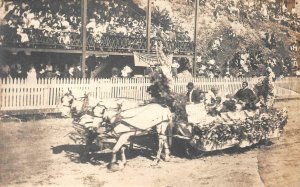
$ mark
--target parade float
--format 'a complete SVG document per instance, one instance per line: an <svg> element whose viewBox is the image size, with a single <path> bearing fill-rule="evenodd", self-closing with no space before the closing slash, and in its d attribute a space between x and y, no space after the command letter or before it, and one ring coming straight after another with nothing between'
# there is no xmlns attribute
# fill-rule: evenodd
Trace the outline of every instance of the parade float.
<svg viewBox="0 0 300 187"><path fill-rule="evenodd" d="M189 120L179 120L175 124L173 137L185 141L186 144L180 144L187 146L183 148L187 156L196 156L197 153L202 152L221 150L233 147L244 148L264 141L268 141L279 137L283 131L287 121L287 111L284 109L281 110L273 108L264 112L243 110L239 111L227 112L222 113L216 116L211 116L205 113L202 113L201 121L190 123Z"/></svg>
<svg viewBox="0 0 300 187"><path fill-rule="evenodd" d="M185 150L186 155L190 157L200 152L207 152L221 150L233 147L237 147L242 148L251 146L264 141L268 141L281 135L287 122L287 109L274 109L274 75L270 69L266 76L260 79L255 86L258 99L254 108L250 109L245 109L232 97L227 97L224 102L218 103L224 110L217 111L215 105L207 105L204 91L198 90L202 95L202 100L198 103L187 102L186 95L171 92L174 82L170 73L170 63L167 62L167 57L162 50L163 50L161 42L157 44L157 53L158 65L153 66L153 71L150 75L151 85L147 90L151 96L151 100L142 102L134 102L122 99L116 99L97 101L93 101L87 95L81 96L77 113L74 118L74 125L76 132L71 133L71 138L78 142L85 144L88 152L90 151L89 147L94 143L98 146L98 150L102 153L112 152L112 163L116 162L116 153L121 150L123 167L126 160L123 146L130 143L133 137L154 134L158 136L151 136L158 138L158 148L156 160L160 160L162 151L164 148L165 155L165 159L169 160L169 144L176 148ZM177 143L181 141L185 143Z"/></svg>
<svg viewBox="0 0 300 187"><path fill-rule="evenodd" d="M263 77L260 78L254 88L259 96L255 109L243 109L237 101L232 97L226 98L219 105L223 110L216 112L214 106L208 106L205 101L205 96L200 103L196 104L187 102L187 96L169 92L165 90L156 91L166 87L164 86L164 77L159 82L157 78L162 76L156 76L156 80L152 92L157 94L155 97L163 101L173 99L171 108L175 115L173 122L172 140L180 140L185 143L175 144L179 141L173 141L173 150L183 149L187 157L191 157L196 155L199 153L226 149L231 147L240 148L248 147L263 142L267 142L275 138L280 137L287 122L287 117L288 117L286 108L278 109L273 107L274 101L274 97L270 96L273 92L274 87L269 76Z"/></svg>
<svg viewBox="0 0 300 187"><path fill-rule="evenodd" d="M204 102L196 104L187 102L185 95L176 94L169 91L166 77L156 71L152 77L153 83L148 90L153 98L151 101L141 102L135 102L124 99L117 99L103 100L95 102L86 96L81 97L87 99L89 104L85 104L86 109L78 113L74 119L74 127L76 131L71 136L75 141L87 145L87 152L93 143L102 149L100 152L105 153L111 152L118 139L113 133L120 132L137 131L137 129L146 132L141 135L150 134L157 134L154 129L160 121L156 121L162 115L151 118L156 111L167 108L173 114L173 118L165 135L169 139L168 143L172 146L172 150L183 150L187 157L191 157L199 155L199 153L221 150L233 147L240 148L248 147L262 142L266 142L276 138L280 137L287 122L287 110L264 106L260 106L255 110L248 110L236 109L238 104L231 100L222 103L228 107L227 111L214 114L210 113L208 107ZM119 128L118 124L124 122L131 128Z"/></svg>

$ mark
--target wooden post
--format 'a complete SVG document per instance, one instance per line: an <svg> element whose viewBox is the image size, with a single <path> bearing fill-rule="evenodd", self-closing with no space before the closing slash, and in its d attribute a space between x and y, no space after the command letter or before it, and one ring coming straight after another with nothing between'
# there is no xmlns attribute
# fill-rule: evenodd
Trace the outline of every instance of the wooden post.
<svg viewBox="0 0 300 187"><path fill-rule="evenodd" d="M196 74L196 68L197 52L197 40L198 24L198 14L199 0L196 0L195 3L196 4L195 9L195 22L194 27L195 25L194 32L194 54L193 69L193 76L197 75Z"/></svg>
<svg viewBox="0 0 300 187"><path fill-rule="evenodd" d="M87 1L89 0L81 0L81 10L82 26L82 51L81 62L81 66L83 78L86 78L86 74L85 72L86 66L85 62L86 56L87 37L87 32L86 28L87 22Z"/></svg>
<svg viewBox="0 0 300 187"><path fill-rule="evenodd" d="M150 53L151 51L151 42L150 38L151 32L151 0L148 0L147 13L146 11L147 21L147 53Z"/></svg>

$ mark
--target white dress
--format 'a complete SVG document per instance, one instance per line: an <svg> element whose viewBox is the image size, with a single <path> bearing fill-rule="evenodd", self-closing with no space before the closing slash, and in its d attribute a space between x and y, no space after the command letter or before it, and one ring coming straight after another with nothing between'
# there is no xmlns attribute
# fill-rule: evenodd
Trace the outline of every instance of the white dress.
<svg viewBox="0 0 300 187"><path fill-rule="evenodd" d="M27 82L31 84L36 84L37 82L37 74L35 69L34 68L30 69L27 73Z"/></svg>

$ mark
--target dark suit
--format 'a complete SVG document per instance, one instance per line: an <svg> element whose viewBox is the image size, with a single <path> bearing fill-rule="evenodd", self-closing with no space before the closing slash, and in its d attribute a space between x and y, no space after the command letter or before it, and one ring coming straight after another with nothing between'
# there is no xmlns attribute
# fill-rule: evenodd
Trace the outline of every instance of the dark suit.
<svg viewBox="0 0 300 187"><path fill-rule="evenodd" d="M241 89L237 91L237 92L234 96L234 98L242 101L248 103L248 102L252 102L255 101L256 97L254 93L251 89L247 88L243 89Z"/></svg>
<svg viewBox="0 0 300 187"><path fill-rule="evenodd" d="M193 90L190 92L192 92L191 95L191 101L190 98L190 93L188 92L187 91L186 97L188 102L200 103L201 97L200 92L197 90Z"/></svg>
<svg viewBox="0 0 300 187"><path fill-rule="evenodd" d="M238 91L237 92L234 96L234 98L243 102L244 102L244 106L243 109L256 109L255 103L256 97L256 96L252 90L248 88L244 88L246 89L241 89Z"/></svg>

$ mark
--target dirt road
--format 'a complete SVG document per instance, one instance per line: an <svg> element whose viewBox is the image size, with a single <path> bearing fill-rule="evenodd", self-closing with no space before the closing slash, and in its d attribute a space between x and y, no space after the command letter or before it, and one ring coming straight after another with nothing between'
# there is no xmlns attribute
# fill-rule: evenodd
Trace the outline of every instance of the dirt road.
<svg viewBox="0 0 300 187"><path fill-rule="evenodd" d="M151 166L152 161L150 157L153 152L145 150L141 151L137 149L129 156L129 160L124 170L112 173L106 169L106 165L109 159L109 155L98 155L97 162L85 162L80 155L82 152L82 146L74 144L66 135L72 128L70 119L46 119L19 123L13 122L8 122L0 124L0 186L105 186L216 186L300 186L300 133L299 100L284 102L280 102L275 105L281 107L288 107L289 113L289 120L283 135L279 140L274 141L272 145L268 146L261 146L241 152L227 151L191 160L185 158L173 157L171 162L162 162L157 166Z"/></svg>

